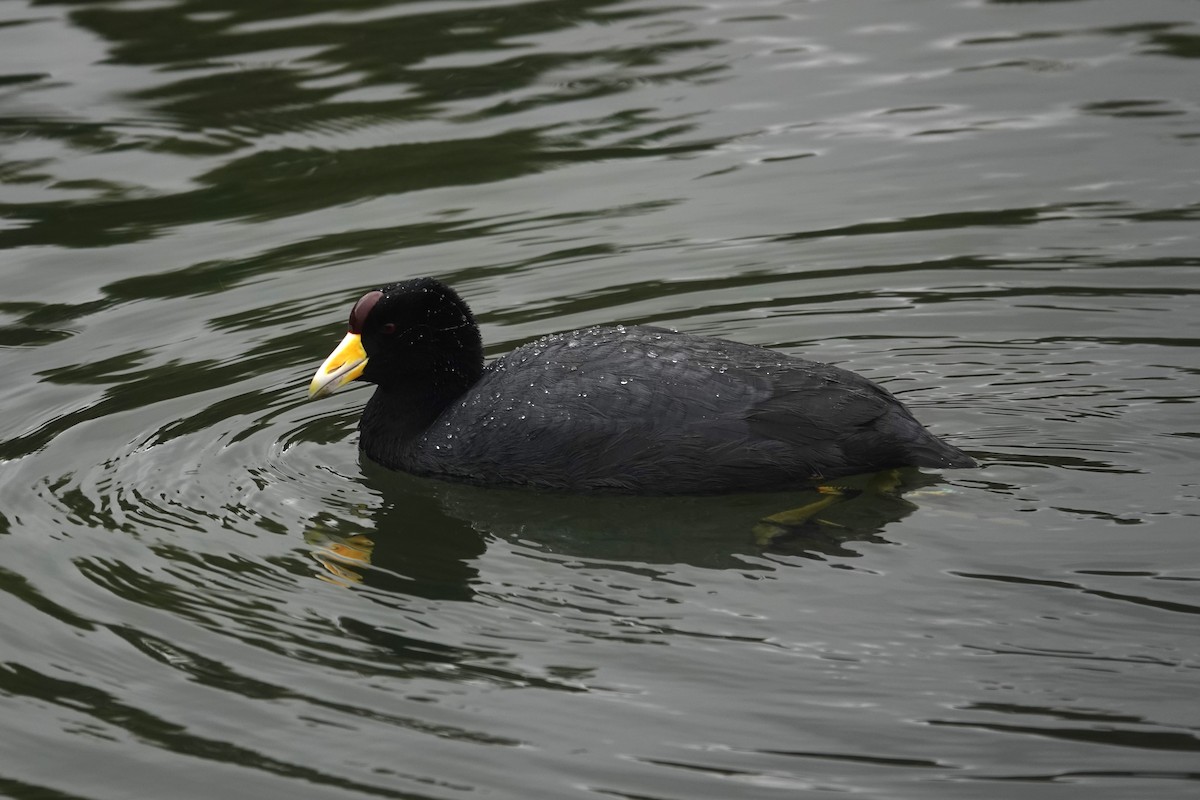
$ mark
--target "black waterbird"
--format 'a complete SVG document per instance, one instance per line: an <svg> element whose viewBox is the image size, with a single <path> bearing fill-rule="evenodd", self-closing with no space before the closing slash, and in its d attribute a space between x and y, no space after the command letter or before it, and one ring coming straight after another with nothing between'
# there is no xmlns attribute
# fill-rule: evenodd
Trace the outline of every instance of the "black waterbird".
<svg viewBox="0 0 1200 800"><path fill-rule="evenodd" d="M310 397L323 397L357 379L377 384L360 420L360 448L371 459L393 470L488 485L517 485L578 492L604 491L644 494L694 494L791 488L826 479L896 467L968 468L977 465L969 455L929 433L891 393L866 378L841 368L734 341L646 326L595 327L545 336L485 365L480 331L466 303L448 285L421 277L391 284L365 294L351 310L348 334L312 378Z"/></svg>

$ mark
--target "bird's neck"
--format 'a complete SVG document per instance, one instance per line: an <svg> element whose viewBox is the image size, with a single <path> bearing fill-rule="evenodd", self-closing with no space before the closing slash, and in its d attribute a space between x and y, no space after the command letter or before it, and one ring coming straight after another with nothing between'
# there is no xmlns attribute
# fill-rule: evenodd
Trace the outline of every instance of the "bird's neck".
<svg viewBox="0 0 1200 800"><path fill-rule="evenodd" d="M364 409L359 426L362 441L373 459L392 466L413 443L429 430L439 416L470 387L453 384L432 386L425 384L378 387Z"/></svg>

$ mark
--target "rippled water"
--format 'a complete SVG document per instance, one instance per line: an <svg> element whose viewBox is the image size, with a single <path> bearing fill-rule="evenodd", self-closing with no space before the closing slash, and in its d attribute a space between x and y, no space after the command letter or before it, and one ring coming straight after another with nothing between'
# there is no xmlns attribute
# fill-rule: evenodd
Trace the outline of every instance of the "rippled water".
<svg viewBox="0 0 1200 800"><path fill-rule="evenodd" d="M850 792L873 798L1191 798L1200 779L1197 494L1200 250L1200 24L1189 0L1045 2L352 2L0 2L0 665L0 794L13 797L759 798ZM844 365L887 384L932 428L981 460L980 471L905 474L901 493L864 493L786 531L761 520L816 500L812 492L708 498L585 498L453 486L390 473L358 460L354 429L366 392L306 403L307 379L340 336L351 301L380 282L426 274L447 278L475 306L492 355L544 333L603 322L648 322L754 342Z"/></svg>

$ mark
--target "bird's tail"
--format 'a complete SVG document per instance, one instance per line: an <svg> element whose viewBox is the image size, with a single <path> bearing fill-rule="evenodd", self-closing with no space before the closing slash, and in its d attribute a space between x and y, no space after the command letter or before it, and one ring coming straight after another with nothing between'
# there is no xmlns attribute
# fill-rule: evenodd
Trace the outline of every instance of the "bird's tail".
<svg viewBox="0 0 1200 800"><path fill-rule="evenodd" d="M960 449L943 441L931 433L925 432L925 437L909 446L909 452L912 458L912 464L916 466L949 469L973 468L978 466L977 461Z"/></svg>

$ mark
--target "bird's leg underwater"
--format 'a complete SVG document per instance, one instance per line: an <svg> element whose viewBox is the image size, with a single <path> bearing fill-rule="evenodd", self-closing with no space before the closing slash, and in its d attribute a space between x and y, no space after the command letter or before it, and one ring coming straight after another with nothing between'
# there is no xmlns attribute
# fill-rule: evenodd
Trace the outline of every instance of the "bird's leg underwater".
<svg viewBox="0 0 1200 800"><path fill-rule="evenodd" d="M803 535L806 528L810 531L816 526L843 528L839 523L815 516L821 512L864 495L895 495L902 483L899 470L892 469L873 474L862 489L823 483L814 489L819 498L810 503L762 518L752 529L760 547L775 544L785 539Z"/></svg>

